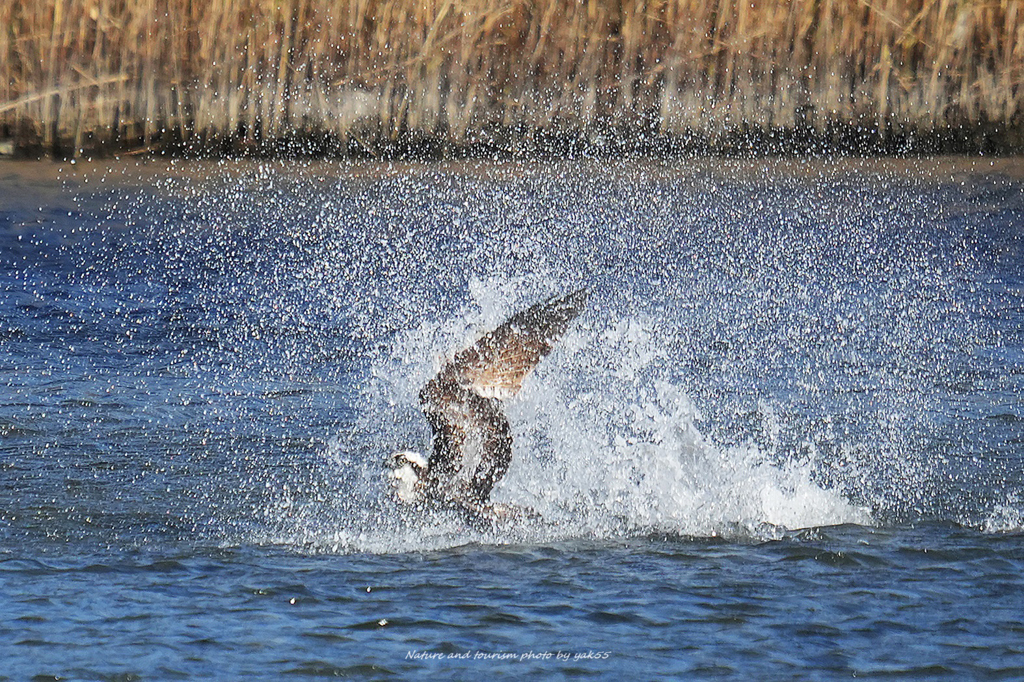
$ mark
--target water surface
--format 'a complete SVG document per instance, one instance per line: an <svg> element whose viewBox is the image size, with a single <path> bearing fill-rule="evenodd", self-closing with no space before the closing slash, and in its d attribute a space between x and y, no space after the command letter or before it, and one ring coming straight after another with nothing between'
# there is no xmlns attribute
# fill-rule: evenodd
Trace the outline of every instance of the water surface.
<svg viewBox="0 0 1024 682"><path fill-rule="evenodd" d="M128 679L449 675L673 676L758 678L913 677L1019 677L1024 674L1023 573L1024 177L1018 160L939 159L908 162L740 161L419 165L170 163L55 166L0 164L0 586L2 679ZM446 357L523 306L580 286L593 292L589 308L507 408L515 438L515 460L494 498L535 508L544 521L497 529L468 528L456 519L408 517L393 504L383 474L388 452L430 446L415 394Z"/></svg>

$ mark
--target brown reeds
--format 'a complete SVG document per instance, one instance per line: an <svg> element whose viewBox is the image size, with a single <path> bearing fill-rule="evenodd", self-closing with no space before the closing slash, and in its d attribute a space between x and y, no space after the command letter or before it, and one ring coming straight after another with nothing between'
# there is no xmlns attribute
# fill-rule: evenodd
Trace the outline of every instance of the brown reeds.
<svg viewBox="0 0 1024 682"><path fill-rule="evenodd" d="M374 154L419 143L449 148L482 145L516 152L559 137L599 145L606 139L703 141L712 150L719 141L748 137L803 136L826 140L847 134L870 145L894 136L941 134L968 137L983 129L1020 135L1024 118L1024 0L268 0L37 0L0 4L0 139L15 139L19 147L66 155L87 151L176 146L184 149L261 148L280 140L332 142L339 149Z"/></svg>

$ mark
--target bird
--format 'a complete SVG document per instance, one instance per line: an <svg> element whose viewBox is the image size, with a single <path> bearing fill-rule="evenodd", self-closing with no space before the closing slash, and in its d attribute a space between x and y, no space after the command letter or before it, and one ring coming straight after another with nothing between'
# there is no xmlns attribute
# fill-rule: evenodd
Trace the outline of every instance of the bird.
<svg viewBox="0 0 1024 682"><path fill-rule="evenodd" d="M525 379L553 347L583 310L590 294L585 290L578 290L566 295L552 297L514 314L504 322L452 356L423 387L419 394L420 407L433 431L433 447L429 458L415 451L403 450L392 454L391 479L399 501L406 504L454 509L476 518L500 518L535 514L511 505L498 505L490 502L491 493L508 469L512 459L512 428L500 405L518 393Z"/></svg>

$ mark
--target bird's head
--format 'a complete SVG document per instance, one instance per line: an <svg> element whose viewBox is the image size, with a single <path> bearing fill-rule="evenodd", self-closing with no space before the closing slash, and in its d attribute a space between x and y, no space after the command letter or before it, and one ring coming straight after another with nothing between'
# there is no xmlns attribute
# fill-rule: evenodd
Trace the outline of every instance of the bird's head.
<svg viewBox="0 0 1024 682"><path fill-rule="evenodd" d="M400 451L392 454L392 468L388 475L400 501L411 504L421 499L423 495L423 478L428 468L428 461L422 454L411 451Z"/></svg>

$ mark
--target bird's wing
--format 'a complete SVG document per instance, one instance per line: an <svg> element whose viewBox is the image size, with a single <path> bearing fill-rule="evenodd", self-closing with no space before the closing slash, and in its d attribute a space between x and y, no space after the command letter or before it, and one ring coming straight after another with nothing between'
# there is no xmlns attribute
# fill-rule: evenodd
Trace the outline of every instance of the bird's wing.
<svg viewBox="0 0 1024 682"><path fill-rule="evenodd" d="M469 438L478 439L482 449L480 462L470 480L468 496L480 503L486 501L494 484L505 474L511 459L511 433L507 420L492 398L505 399L517 393L526 377L580 313L588 296L586 291L578 291L562 297L549 299L516 314L468 348L458 353L425 385L420 394L422 408L435 434L433 452L429 462L428 475L432 485L441 488L449 484L462 466L465 446Z"/></svg>
<svg viewBox="0 0 1024 682"><path fill-rule="evenodd" d="M581 312L588 297L588 291L580 290L561 297L549 299L517 313L495 329L487 333L471 346L456 354L442 372L449 371L459 384L482 397L504 399L514 396L520 389L524 380L543 357L550 353L555 343L565 332L570 324Z"/></svg>

